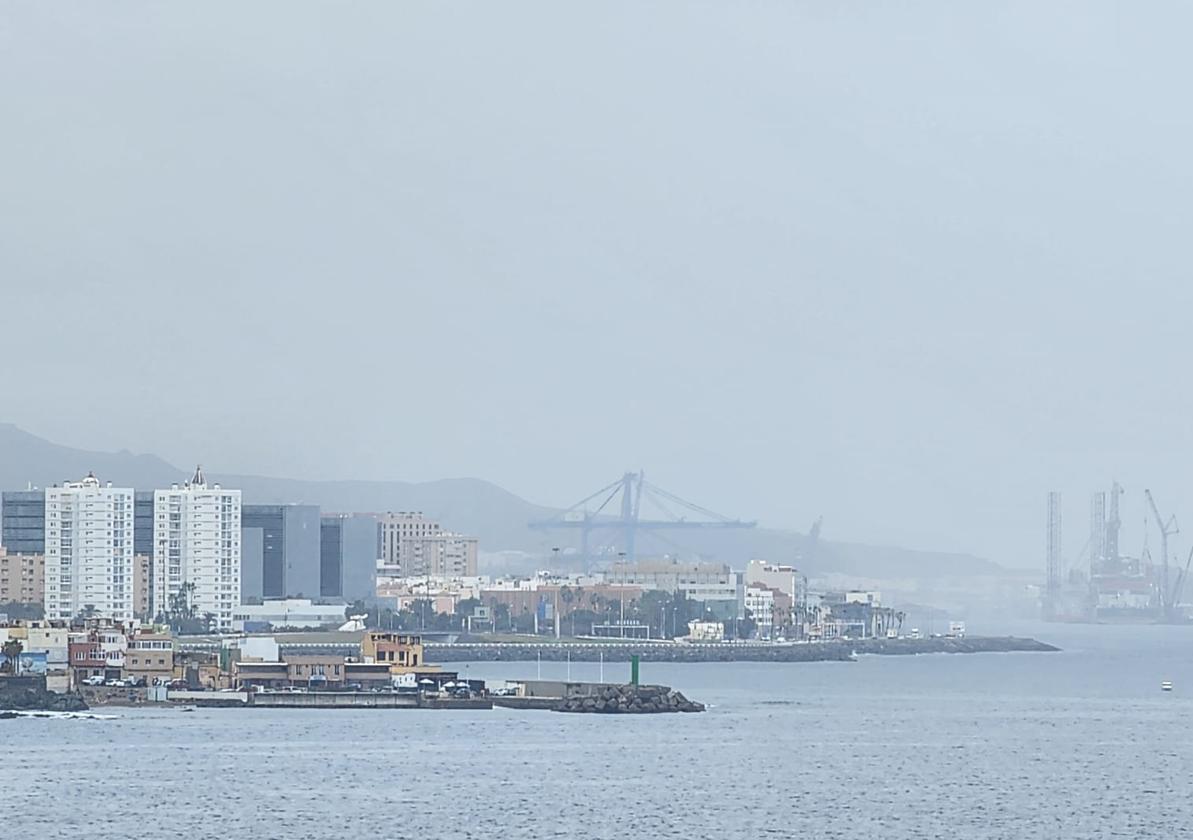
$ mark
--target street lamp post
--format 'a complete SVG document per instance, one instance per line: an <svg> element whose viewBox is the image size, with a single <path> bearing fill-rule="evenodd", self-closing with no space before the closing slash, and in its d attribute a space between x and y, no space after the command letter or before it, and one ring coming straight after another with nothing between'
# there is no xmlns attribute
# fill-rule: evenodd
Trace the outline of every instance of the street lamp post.
<svg viewBox="0 0 1193 840"><path fill-rule="evenodd" d="M620 637L624 639L625 635L625 600L624 596L625 576L625 568L624 563L626 555L625 551L618 552L619 559L619 563L622 567L622 577L619 587L620 612L619 631Z"/></svg>

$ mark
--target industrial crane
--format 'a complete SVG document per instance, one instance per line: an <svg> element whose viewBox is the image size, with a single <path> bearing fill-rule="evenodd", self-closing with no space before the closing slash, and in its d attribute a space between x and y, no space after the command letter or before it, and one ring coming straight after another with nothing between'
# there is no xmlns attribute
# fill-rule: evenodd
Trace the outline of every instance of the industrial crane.
<svg viewBox="0 0 1193 840"><path fill-rule="evenodd" d="M1183 593L1184 586L1187 581L1190 569L1190 565L1193 564L1193 548L1191 548L1184 568L1178 575L1174 585L1172 598L1174 610L1179 604Z"/></svg>
<svg viewBox="0 0 1193 840"><path fill-rule="evenodd" d="M1158 525L1160 530L1162 559L1162 575L1160 583L1160 595L1162 614L1165 620L1171 620L1175 606L1169 586L1170 580L1168 537L1179 533L1179 526L1174 515L1170 516L1168 520L1164 520L1159 511L1150 490L1144 489L1145 496Z"/></svg>
<svg viewBox="0 0 1193 840"><path fill-rule="evenodd" d="M580 550L586 564L588 560L590 534L604 528L620 534L620 554L630 561L635 558L638 531L669 531L673 530L755 528L757 523L729 518L689 502L645 480L643 472L627 472L621 478L598 490L569 508L548 519L530 522L529 527L539 530L579 530L581 539ZM643 499L651 501L668 519L641 519ZM619 515L603 512L620 496ZM601 502L589 511L588 504L602 497ZM701 518L693 519L687 517L694 515Z"/></svg>

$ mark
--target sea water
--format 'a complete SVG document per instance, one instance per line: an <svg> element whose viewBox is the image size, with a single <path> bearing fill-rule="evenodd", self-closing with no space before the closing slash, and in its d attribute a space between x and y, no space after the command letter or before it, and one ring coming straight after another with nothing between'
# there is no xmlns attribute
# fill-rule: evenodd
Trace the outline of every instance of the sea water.
<svg viewBox="0 0 1193 840"><path fill-rule="evenodd" d="M0 722L2 836L118 838L169 836L245 838L402 837L589 837L1060 838L1193 836L1193 628L1118 628L1039 625L1030 634L1063 646L1062 653L863 657L852 663L644 664L643 681L668 684L711 707L705 714L617 717L514 711L144 709L120 710L115 720L19 718ZM532 662L455 664L471 678L534 677L539 666ZM598 679L598 663L571 664L572 679ZM541 663L543 678L567 677L567 663ZM605 663L606 681L625 681L628 665ZM1170 694L1159 691L1166 678L1176 685Z"/></svg>

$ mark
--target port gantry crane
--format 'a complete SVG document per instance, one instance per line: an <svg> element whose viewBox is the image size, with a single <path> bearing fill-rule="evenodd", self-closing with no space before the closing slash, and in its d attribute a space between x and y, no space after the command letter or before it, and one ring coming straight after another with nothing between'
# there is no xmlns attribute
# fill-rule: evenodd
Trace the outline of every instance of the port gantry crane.
<svg viewBox="0 0 1193 840"><path fill-rule="evenodd" d="M662 532L676 530L754 528L758 523L726 517L687 501L645 480L643 472L627 472L620 478L550 518L529 523L529 527L538 530L565 530L579 531L581 556L585 566L589 565L590 538L595 531L613 532L613 544L621 544L618 554L631 561L635 558L638 531ZM671 518L659 519L642 519L643 499ZM618 497L620 502L618 515L613 515L611 504ZM598 500L602 500L590 511L588 506ZM697 518L687 518L694 514Z"/></svg>
<svg viewBox="0 0 1193 840"><path fill-rule="evenodd" d="M1160 596L1162 614L1164 621L1171 621L1174 615L1176 605L1175 598L1179 593L1170 589L1170 575L1168 538L1179 533L1179 526L1174 515L1165 520L1161 515L1149 489L1145 489L1144 493L1160 531L1162 559L1161 567ZM1183 580L1179 583L1183 588Z"/></svg>

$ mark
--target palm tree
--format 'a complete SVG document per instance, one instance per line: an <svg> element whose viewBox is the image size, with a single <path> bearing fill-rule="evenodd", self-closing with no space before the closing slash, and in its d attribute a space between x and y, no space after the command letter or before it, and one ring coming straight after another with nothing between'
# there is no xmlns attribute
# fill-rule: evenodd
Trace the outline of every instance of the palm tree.
<svg viewBox="0 0 1193 840"><path fill-rule="evenodd" d="M19 657L22 650L23 646L20 640L14 638L6 641L0 649L6 660L4 664L5 669L14 676L19 676Z"/></svg>
<svg viewBox="0 0 1193 840"><path fill-rule="evenodd" d="M571 609L571 604L576 598L576 594L569 586L565 585L560 589L560 594L565 606L565 612L571 615L572 619L572 636L575 637L575 628L574 613Z"/></svg>

